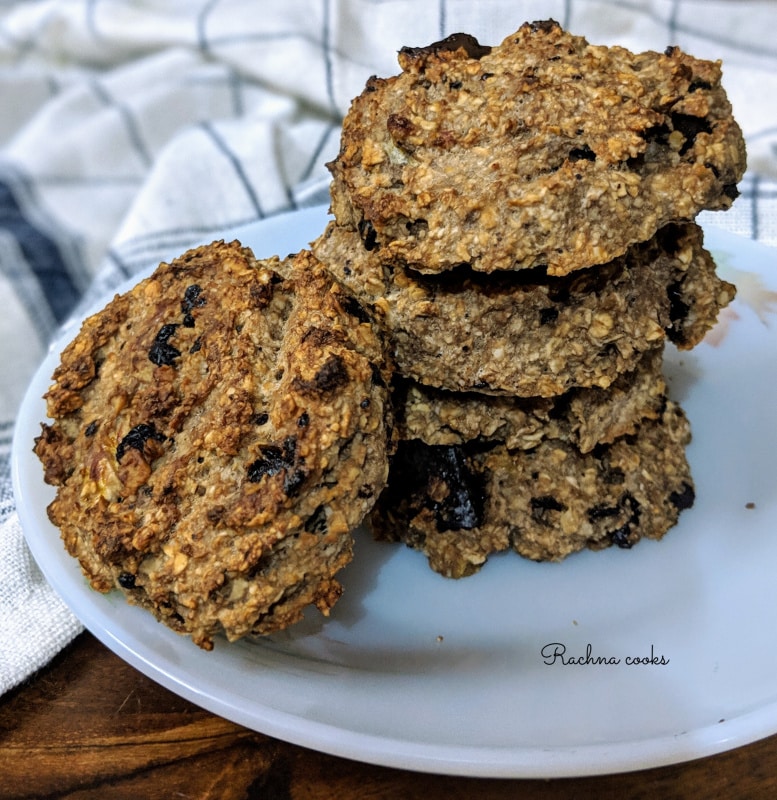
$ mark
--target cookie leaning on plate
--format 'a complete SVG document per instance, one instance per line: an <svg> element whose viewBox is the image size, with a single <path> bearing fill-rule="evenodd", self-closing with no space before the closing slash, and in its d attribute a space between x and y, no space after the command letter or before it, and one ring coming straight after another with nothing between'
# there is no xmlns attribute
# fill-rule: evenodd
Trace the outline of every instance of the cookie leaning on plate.
<svg viewBox="0 0 777 800"><path fill-rule="evenodd" d="M208 650L219 632L231 639L279 630L298 620L310 603L326 614L342 592L334 575L352 558L352 531L371 507L387 479L388 376L382 337L366 311L305 251L284 261L259 261L237 243L218 242L189 252L166 265L88 320L64 351L45 400L53 423L44 425L34 447L57 494L48 514L95 589L105 592L116 587L163 622Z"/></svg>
<svg viewBox="0 0 777 800"><path fill-rule="evenodd" d="M621 47L594 46L551 21L527 23L496 47L481 46L473 37L461 33L425 48L402 48L398 59L403 72L387 79L371 78L345 117L339 155L330 163L332 207L338 224L359 232L368 247L380 246L382 258L403 263L421 272L442 272L465 262L477 272L545 266L552 276L608 262L624 253L631 243L647 241L667 222L692 219L702 210L729 208L745 168L745 145L721 82L721 64L691 57L678 49L634 54Z"/></svg>

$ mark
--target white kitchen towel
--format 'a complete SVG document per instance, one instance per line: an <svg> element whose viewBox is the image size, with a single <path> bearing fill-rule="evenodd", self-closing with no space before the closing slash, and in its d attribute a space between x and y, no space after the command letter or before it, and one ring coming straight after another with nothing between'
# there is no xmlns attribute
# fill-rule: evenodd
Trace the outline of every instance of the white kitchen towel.
<svg viewBox="0 0 777 800"><path fill-rule="evenodd" d="M725 214L705 215L703 220L769 244L777 242L777 3L754 0L480 0L144 0L44 0L0 3L0 380L0 693L20 683L68 643L81 627L47 585L25 547L10 488L11 440L16 413L25 387L59 326L79 307L148 265L183 252L190 244L218 237L232 227L327 199L329 176L324 163L338 152L340 119L369 76L396 73L396 51L403 45L424 45L457 31L471 32L486 44L497 44L526 21L554 17L566 28L599 44L622 44L636 51L678 45L696 56L723 60L725 84L749 145L749 170L734 208Z"/></svg>

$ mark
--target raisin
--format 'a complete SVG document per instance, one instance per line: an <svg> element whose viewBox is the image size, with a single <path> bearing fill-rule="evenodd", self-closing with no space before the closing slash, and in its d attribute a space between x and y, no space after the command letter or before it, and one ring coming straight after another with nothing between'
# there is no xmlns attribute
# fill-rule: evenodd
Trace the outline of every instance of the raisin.
<svg viewBox="0 0 777 800"><path fill-rule="evenodd" d="M161 442L165 441L165 436L157 432L153 424L149 424L141 423L130 430L122 439L116 449L116 460L120 462L129 447L135 449L142 453L144 449L146 442L150 440Z"/></svg>
<svg viewBox="0 0 777 800"><path fill-rule="evenodd" d="M167 324L162 326L155 339L149 351L148 357L156 366L174 365L175 359L181 356L180 351L169 343L169 339L174 335L178 326L175 324Z"/></svg>
<svg viewBox="0 0 777 800"><path fill-rule="evenodd" d="M413 508L427 508L434 516L436 526L439 531L470 530L482 524L485 510L485 481L483 476L474 470L463 448L456 446L428 446L413 442L401 442L395 456L396 466L387 490L387 502L389 506L398 506L408 500Z"/></svg>
<svg viewBox="0 0 777 800"><path fill-rule="evenodd" d="M681 491L671 493L669 499L673 506L679 511L681 511L692 507L695 501L695 491L693 485L685 482Z"/></svg>
<svg viewBox="0 0 777 800"><path fill-rule="evenodd" d="M162 326L156 337L155 341L166 342L174 335L177 328L177 324L167 324Z"/></svg>
<svg viewBox="0 0 777 800"><path fill-rule="evenodd" d="M204 306L206 303L206 299L202 295L202 288L197 284L192 284L186 288L181 306L182 312L185 313L191 312L195 308Z"/></svg>
<svg viewBox="0 0 777 800"><path fill-rule="evenodd" d="M184 327L194 327L195 320L191 312L194 308L203 306L206 302L205 298L201 296L202 288L196 284L192 284L185 289L184 298L181 303L181 310L183 314L183 323Z"/></svg>
<svg viewBox="0 0 777 800"><path fill-rule="evenodd" d="M531 516L534 521L544 525L552 524L548 518L548 511L563 511L567 507L550 495L544 495L530 498Z"/></svg>
<svg viewBox="0 0 777 800"><path fill-rule="evenodd" d="M591 507L588 511L588 518L592 523L598 520L616 516L620 513L621 509L617 506L608 506L602 504Z"/></svg>
<svg viewBox="0 0 777 800"><path fill-rule="evenodd" d="M559 501L550 495L543 495L545 496L532 497L530 500L530 504L533 509L552 510L556 510L560 511L565 509L565 506Z"/></svg>
<svg viewBox="0 0 777 800"><path fill-rule="evenodd" d="M611 543L622 549L630 549L634 543L630 537L632 532L630 524L626 523L625 525L608 534Z"/></svg>
<svg viewBox="0 0 777 800"><path fill-rule="evenodd" d="M407 138L416 132L416 126L406 117L396 114L390 114L387 119L386 124L387 129L393 141L398 145L403 146Z"/></svg>
<svg viewBox="0 0 777 800"><path fill-rule="evenodd" d="M348 382L348 373L344 362L340 356L332 354L317 372L314 378L315 387L322 392L328 392Z"/></svg>
<svg viewBox="0 0 777 800"><path fill-rule="evenodd" d="M259 426L265 425L269 420L269 414L266 412L259 412L252 417L251 420L253 423Z"/></svg>
<svg viewBox="0 0 777 800"><path fill-rule="evenodd" d="M201 348L201 337L198 337L189 349L189 353L192 354L199 352Z"/></svg>
<svg viewBox="0 0 777 800"><path fill-rule="evenodd" d="M688 90L689 94L699 90L703 90L708 91L712 89L712 85L708 81L701 79L695 79L691 81Z"/></svg>
<svg viewBox="0 0 777 800"><path fill-rule="evenodd" d="M252 482L258 482L265 476L272 477L284 472L283 491L289 496L293 496L305 480L306 474L301 466L303 459L296 459L296 438L289 436L284 441L282 447L275 445L267 445L260 448L261 456L248 466L248 480Z"/></svg>
<svg viewBox="0 0 777 800"><path fill-rule="evenodd" d="M728 184L724 186L723 185L722 190L723 194L731 200L735 200L740 194L739 190L736 184Z"/></svg>
<svg viewBox="0 0 777 800"><path fill-rule="evenodd" d="M627 521L621 526L608 534L611 542L618 547L625 549L630 549L640 536L632 529L638 525L641 511L641 505L631 493L627 492L620 498L620 508L630 514Z"/></svg>
<svg viewBox="0 0 777 800"><path fill-rule="evenodd" d="M540 324L543 325L549 324L556 321L559 315L558 309L554 307L548 307L540 309Z"/></svg>
<svg viewBox="0 0 777 800"><path fill-rule="evenodd" d="M251 287L249 293L253 306L260 310L266 308L271 302L274 292L274 288L272 283L254 283Z"/></svg>
<svg viewBox="0 0 777 800"><path fill-rule="evenodd" d="M424 47L402 47L399 54L412 59L421 58L441 52L452 51L463 49L469 58L478 60L491 52L491 46L481 45L474 36L464 33L455 33L445 38Z"/></svg>
<svg viewBox="0 0 777 800"><path fill-rule="evenodd" d="M121 572L118 577L118 582L121 587L128 590L134 589L136 585L136 576L130 573L126 572Z"/></svg>
<svg viewBox="0 0 777 800"><path fill-rule="evenodd" d="M309 414L307 412L303 412L298 419L297 422L298 427L304 428L308 426L310 422Z"/></svg>
<svg viewBox="0 0 777 800"><path fill-rule="evenodd" d="M283 486L284 493L289 497L295 496L304 482L307 474L302 468L287 472L287 473L284 479Z"/></svg>
<svg viewBox="0 0 777 800"><path fill-rule="evenodd" d="M527 24L532 33L550 33L559 28L559 24L554 19L549 19L545 20L533 21Z"/></svg>
<svg viewBox="0 0 777 800"><path fill-rule="evenodd" d="M284 459L283 452L281 448L274 445L268 445L261 448L261 457L257 459L248 466L248 480L251 482L259 482L266 475L271 477L277 474L282 470L290 466Z"/></svg>
<svg viewBox="0 0 777 800"><path fill-rule="evenodd" d="M96 421L92 421L92 422L88 424L84 432L86 437L90 437L94 436L97 431L99 427L98 423Z"/></svg>

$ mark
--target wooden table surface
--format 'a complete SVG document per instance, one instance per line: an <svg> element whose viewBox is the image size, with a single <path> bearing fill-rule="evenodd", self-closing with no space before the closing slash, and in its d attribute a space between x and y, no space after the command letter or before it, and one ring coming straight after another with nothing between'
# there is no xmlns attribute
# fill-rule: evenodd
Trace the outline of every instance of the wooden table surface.
<svg viewBox="0 0 777 800"><path fill-rule="evenodd" d="M51 798L155 800L159 798L215 798L219 800L313 800L353 798L400 798L411 800L511 798L553 800L572 798L748 798L777 798L777 736L716 756L679 765L619 775L555 780L486 780L429 775L357 763L287 744L221 719L162 688L111 653L90 634L84 633L34 678L0 698L0 798Z"/></svg>

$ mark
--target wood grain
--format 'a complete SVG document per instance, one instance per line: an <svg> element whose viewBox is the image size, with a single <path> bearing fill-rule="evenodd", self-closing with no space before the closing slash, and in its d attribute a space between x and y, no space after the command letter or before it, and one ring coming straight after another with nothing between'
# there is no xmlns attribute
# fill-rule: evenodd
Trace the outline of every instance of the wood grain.
<svg viewBox="0 0 777 800"><path fill-rule="evenodd" d="M565 800L572 798L699 798L729 800L777 797L777 736L725 754L680 765L620 775L560 780L482 780L430 775L368 765L322 754L272 739L212 715L152 682L85 633L29 682L0 698L0 798L98 800L142 800L200 798L219 800L341 800L345 798L403 798L409 800L462 800L476 797L480 799Z"/></svg>

